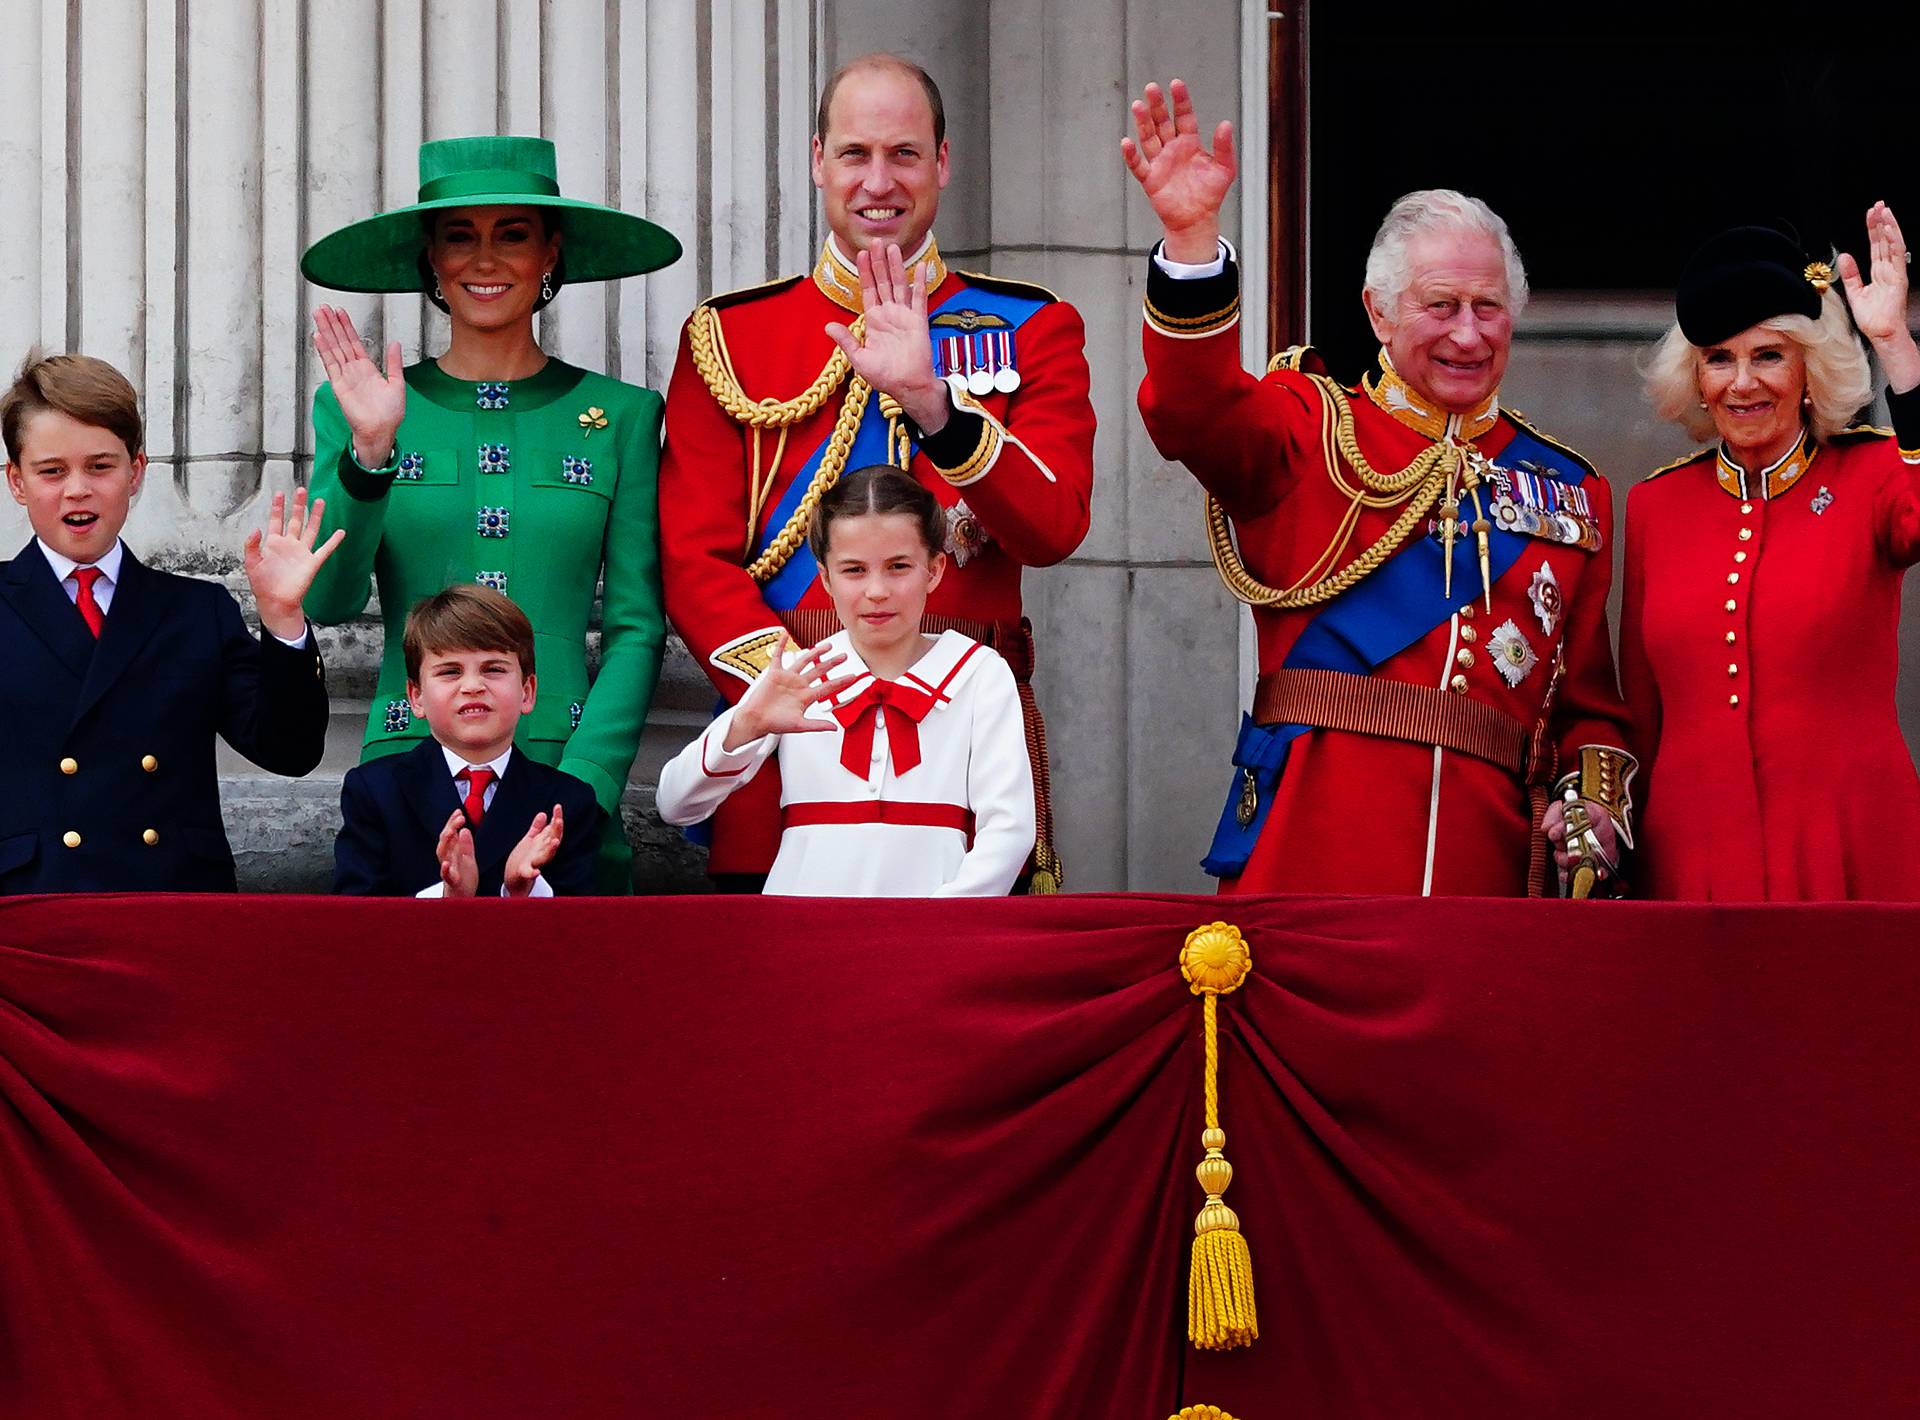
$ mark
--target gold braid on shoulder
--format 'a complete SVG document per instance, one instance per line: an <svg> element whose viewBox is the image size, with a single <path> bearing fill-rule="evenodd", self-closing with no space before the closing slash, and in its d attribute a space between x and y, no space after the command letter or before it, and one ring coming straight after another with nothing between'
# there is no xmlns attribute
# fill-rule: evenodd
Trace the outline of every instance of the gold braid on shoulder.
<svg viewBox="0 0 1920 1420"><path fill-rule="evenodd" d="M1229 592L1248 606L1300 608L1328 601L1366 577L1394 553L1440 500L1459 461L1459 450L1444 441L1432 444L1399 471L1385 475L1372 467L1358 448L1348 394L1331 377L1309 375L1322 394L1321 445L1327 476L1350 501L1330 543L1308 571L1289 588L1273 588L1251 575L1237 552L1227 511L1211 493L1206 498L1206 522L1214 564ZM1387 530L1362 553L1334 571L1364 510L1393 507L1404 502L1406 506ZM1359 481L1357 488L1342 470L1342 463Z"/></svg>
<svg viewBox="0 0 1920 1420"><path fill-rule="evenodd" d="M819 467L801 501L777 537L747 568L755 581L763 585L779 573L802 544L819 501L842 475L871 390L866 380L851 373L846 355L837 347L819 375L801 394L791 400L751 400L742 388L728 351L717 311L702 304L688 324L689 348L696 368L713 396L729 416L748 427L750 444L749 499L744 555L749 555L784 451L789 428L819 411L844 381L848 382L845 397ZM772 460L763 467L759 435L768 427L780 431ZM850 327L857 341L863 332L863 317Z"/></svg>

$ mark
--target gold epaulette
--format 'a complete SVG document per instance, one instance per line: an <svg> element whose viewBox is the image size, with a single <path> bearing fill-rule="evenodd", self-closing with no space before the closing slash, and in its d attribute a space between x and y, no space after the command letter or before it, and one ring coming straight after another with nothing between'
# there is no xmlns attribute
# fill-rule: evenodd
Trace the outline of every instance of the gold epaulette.
<svg viewBox="0 0 1920 1420"><path fill-rule="evenodd" d="M751 286L715 294L702 304L715 309L719 309L744 302L760 296L773 294L806 279L806 273L799 273Z"/></svg>
<svg viewBox="0 0 1920 1420"><path fill-rule="evenodd" d="M1892 438L1895 432L1892 428L1863 423L1848 426L1829 436L1829 442L1844 439L1862 439L1870 437Z"/></svg>
<svg viewBox="0 0 1920 1420"><path fill-rule="evenodd" d="M1713 457L1715 450L1710 446L1695 451L1661 466L1646 475L1640 482L1644 482L1695 463L1701 459Z"/></svg>
<svg viewBox="0 0 1920 1420"><path fill-rule="evenodd" d="M1586 473L1598 477L1602 476L1595 465L1583 455L1564 443L1544 433L1520 412L1502 404L1500 412L1509 418L1513 423L1530 436L1574 460Z"/></svg>
<svg viewBox="0 0 1920 1420"><path fill-rule="evenodd" d="M1048 303L1058 303L1061 298L1053 291L1039 284L966 270L953 269L971 285L1018 297L1043 300Z"/></svg>
<svg viewBox="0 0 1920 1420"><path fill-rule="evenodd" d="M1318 358L1316 353L1310 345L1301 344L1287 347L1271 357L1268 363L1268 374L1283 370L1297 372L1301 371L1309 357Z"/></svg>

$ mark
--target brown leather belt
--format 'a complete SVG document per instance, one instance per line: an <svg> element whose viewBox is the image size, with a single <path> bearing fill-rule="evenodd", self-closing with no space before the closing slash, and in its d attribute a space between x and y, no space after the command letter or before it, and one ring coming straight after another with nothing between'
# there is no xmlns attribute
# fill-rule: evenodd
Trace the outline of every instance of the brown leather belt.
<svg viewBox="0 0 1920 1420"><path fill-rule="evenodd" d="M1523 767L1528 733L1522 722L1498 708L1445 691L1392 680L1328 670L1282 669L1258 677L1252 717L1260 725L1295 724L1371 735L1444 748L1472 755L1517 775Z"/></svg>

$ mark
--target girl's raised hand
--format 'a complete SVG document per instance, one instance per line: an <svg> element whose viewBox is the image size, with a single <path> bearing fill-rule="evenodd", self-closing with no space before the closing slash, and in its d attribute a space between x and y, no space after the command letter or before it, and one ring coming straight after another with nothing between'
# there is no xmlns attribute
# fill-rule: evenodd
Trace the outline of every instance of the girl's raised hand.
<svg viewBox="0 0 1920 1420"><path fill-rule="evenodd" d="M786 655L793 643L784 640L766 671L762 673L736 708L724 748L734 750L769 733L776 734L814 732L835 729L833 720L809 716L806 712L814 704L835 697L865 673L834 676L830 673L847 659L844 653L833 652L828 643L822 642L788 665Z"/></svg>

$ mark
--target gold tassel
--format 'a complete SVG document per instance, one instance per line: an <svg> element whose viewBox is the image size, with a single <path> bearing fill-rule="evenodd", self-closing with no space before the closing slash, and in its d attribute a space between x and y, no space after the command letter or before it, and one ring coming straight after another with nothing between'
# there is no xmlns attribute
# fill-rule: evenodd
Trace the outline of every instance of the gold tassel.
<svg viewBox="0 0 1920 1420"><path fill-rule="evenodd" d="M890 395L883 393L879 400L880 411L887 420L887 457L889 462L904 471L910 468L912 454L911 439L905 424L903 407Z"/></svg>
<svg viewBox="0 0 1920 1420"><path fill-rule="evenodd" d="M1226 1138L1219 1119L1217 998L1238 989L1251 969L1251 951L1237 927L1218 921L1189 933L1180 955L1180 968L1193 993L1203 998L1205 1062L1204 1079L1205 1125L1202 1140L1205 1156L1195 1171L1207 1199L1196 1220L1189 1281L1189 1339L1200 1349L1223 1350L1250 1345L1258 1333L1250 1252L1236 1213L1222 1201L1234 1173L1223 1153Z"/></svg>
<svg viewBox="0 0 1920 1420"><path fill-rule="evenodd" d="M1232 1415L1216 1406L1203 1404L1186 1406L1169 1419L1171 1420L1236 1420Z"/></svg>

